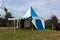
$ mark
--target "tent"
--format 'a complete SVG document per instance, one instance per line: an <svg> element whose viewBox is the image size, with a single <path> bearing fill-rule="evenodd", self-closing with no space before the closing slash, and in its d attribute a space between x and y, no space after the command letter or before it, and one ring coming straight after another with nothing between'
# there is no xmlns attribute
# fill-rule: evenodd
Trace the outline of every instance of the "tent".
<svg viewBox="0 0 60 40"><path fill-rule="evenodd" d="M39 17L35 12L31 6L26 13L22 18L8 18L8 20L14 20L14 24L15 24L15 20L17 20L16 26L17 25L17 28L19 28L19 26L22 27L24 26L24 27L28 27L29 26L30 27L31 25L30 24L31 24L31 21L35 28L38 30L42 30L45 29L45 24L43 18ZM24 19L21 21L21 19ZM28 19L26 20L26 19ZM23 20L25 20L23 21ZM15 25L14 26L15 27ZM20 21L19 20L20 20ZM28 24L28 25L27 24Z"/></svg>
<svg viewBox="0 0 60 40"><path fill-rule="evenodd" d="M28 19L26 18L32 19L32 22L35 27L37 30L41 30L45 29L45 24L43 19L38 16L35 12L31 6L26 13L23 17L23 18Z"/></svg>

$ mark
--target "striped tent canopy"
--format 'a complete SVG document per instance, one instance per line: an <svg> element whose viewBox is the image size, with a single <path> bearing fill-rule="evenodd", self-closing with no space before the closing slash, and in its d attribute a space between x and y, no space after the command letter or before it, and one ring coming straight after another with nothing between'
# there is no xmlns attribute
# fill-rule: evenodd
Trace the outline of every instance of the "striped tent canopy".
<svg viewBox="0 0 60 40"><path fill-rule="evenodd" d="M45 29L45 24L43 19L38 16L35 12L31 6L23 17L24 18L28 18L32 17L32 19L33 17L32 22L37 30L41 30Z"/></svg>

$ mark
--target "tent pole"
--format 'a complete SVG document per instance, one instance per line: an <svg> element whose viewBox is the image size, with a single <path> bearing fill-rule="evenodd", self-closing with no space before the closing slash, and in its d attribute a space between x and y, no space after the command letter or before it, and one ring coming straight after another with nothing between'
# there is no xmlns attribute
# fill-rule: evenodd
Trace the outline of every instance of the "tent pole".
<svg viewBox="0 0 60 40"><path fill-rule="evenodd" d="M25 17L23 20L23 28L25 31Z"/></svg>
<svg viewBox="0 0 60 40"><path fill-rule="evenodd" d="M19 29L20 27L20 20L18 20L19 22Z"/></svg>
<svg viewBox="0 0 60 40"><path fill-rule="evenodd" d="M32 32L33 30L33 24L32 26Z"/></svg>
<svg viewBox="0 0 60 40"><path fill-rule="evenodd" d="M15 32L15 19L14 21L14 34Z"/></svg>
<svg viewBox="0 0 60 40"><path fill-rule="evenodd" d="M32 31L33 31L33 25L31 21L31 25L32 25ZM32 21L32 20L31 20Z"/></svg>
<svg viewBox="0 0 60 40"><path fill-rule="evenodd" d="M17 20L17 29L18 27L18 18Z"/></svg>

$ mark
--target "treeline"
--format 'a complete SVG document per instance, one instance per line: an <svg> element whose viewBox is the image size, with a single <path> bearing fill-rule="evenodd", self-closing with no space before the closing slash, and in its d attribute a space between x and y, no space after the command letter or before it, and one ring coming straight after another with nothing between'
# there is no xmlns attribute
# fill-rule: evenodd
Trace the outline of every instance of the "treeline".
<svg viewBox="0 0 60 40"><path fill-rule="evenodd" d="M0 27L7 27L8 25L8 18L13 18L12 14L10 13L6 7L4 7L4 11L6 14L5 13L4 18L1 17L1 13L0 16Z"/></svg>
<svg viewBox="0 0 60 40"><path fill-rule="evenodd" d="M60 30L60 25L59 21L55 15L54 14L51 18L45 21L45 25L46 29L58 30Z"/></svg>

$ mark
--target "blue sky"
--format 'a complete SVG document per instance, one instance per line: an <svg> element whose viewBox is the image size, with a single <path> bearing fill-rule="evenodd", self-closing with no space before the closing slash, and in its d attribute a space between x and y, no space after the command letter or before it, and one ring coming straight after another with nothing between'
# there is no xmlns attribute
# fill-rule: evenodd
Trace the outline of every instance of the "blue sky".
<svg viewBox="0 0 60 40"><path fill-rule="evenodd" d="M12 15L16 17L16 18L21 17L25 14L30 6L32 6L32 7L37 14L37 15L46 19L50 18L52 15L52 13L58 17L59 20L60 18L60 0L5 0L5 5L12 14ZM1 10L0 8L0 14L4 15L5 13L2 8ZM0 6L3 4L2 1L3 0L0 0Z"/></svg>

